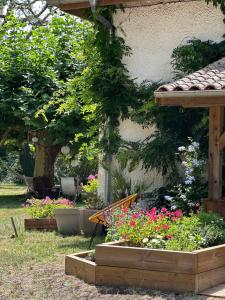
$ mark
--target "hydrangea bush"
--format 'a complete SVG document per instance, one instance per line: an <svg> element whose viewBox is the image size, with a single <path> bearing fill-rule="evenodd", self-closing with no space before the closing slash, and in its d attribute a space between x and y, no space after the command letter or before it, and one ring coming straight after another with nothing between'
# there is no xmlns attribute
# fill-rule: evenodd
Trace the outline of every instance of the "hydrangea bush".
<svg viewBox="0 0 225 300"><path fill-rule="evenodd" d="M75 203L65 198L61 198L54 200L49 198L49 197L45 197L47 198L41 200L36 198L28 199L22 206L27 208L29 213L32 218L53 218L54 216L54 209L59 208L70 208L75 206Z"/></svg>
<svg viewBox="0 0 225 300"><path fill-rule="evenodd" d="M148 211L138 210L125 208L112 212L108 211L105 216L108 225L107 240L110 241L123 239L129 241L133 247L134 246L149 248L185 251L191 251L206 247L224 243L225 239L224 224L223 220L218 216L201 212L198 214L192 214L189 216L184 216L181 210L171 211L165 208L158 210L155 207Z"/></svg>
<svg viewBox="0 0 225 300"><path fill-rule="evenodd" d="M164 199L170 202L170 206L172 210L181 209L186 213L192 212L196 212L199 208L200 204L200 200L206 189L205 185L202 182L203 174L205 163L200 157L199 143L196 142L189 138L190 144L186 147L182 146L178 148L179 154L181 161L181 165L183 169L184 173L183 182L179 184L172 188L168 195L165 196Z"/></svg>

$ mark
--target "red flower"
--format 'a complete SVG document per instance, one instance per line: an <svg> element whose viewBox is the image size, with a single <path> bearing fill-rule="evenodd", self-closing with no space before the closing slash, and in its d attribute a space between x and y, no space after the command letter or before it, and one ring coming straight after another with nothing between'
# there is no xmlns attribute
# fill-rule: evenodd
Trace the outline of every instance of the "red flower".
<svg viewBox="0 0 225 300"><path fill-rule="evenodd" d="M136 227L136 222L135 221L131 221L130 224L130 226L134 227L135 225Z"/></svg>
<svg viewBox="0 0 225 300"><path fill-rule="evenodd" d="M158 231L162 228L159 226L155 226L154 229L156 231Z"/></svg>
<svg viewBox="0 0 225 300"><path fill-rule="evenodd" d="M171 235L166 235L166 238L170 240L171 239L174 237Z"/></svg>
<svg viewBox="0 0 225 300"><path fill-rule="evenodd" d="M126 213L130 210L126 207L124 209L123 207L123 212Z"/></svg>
<svg viewBox="0 0 225 300"><path fill-rule="evenodd" d="M164 230L167 230L171 227L167 224L163 224L162 227Z"/></svg>

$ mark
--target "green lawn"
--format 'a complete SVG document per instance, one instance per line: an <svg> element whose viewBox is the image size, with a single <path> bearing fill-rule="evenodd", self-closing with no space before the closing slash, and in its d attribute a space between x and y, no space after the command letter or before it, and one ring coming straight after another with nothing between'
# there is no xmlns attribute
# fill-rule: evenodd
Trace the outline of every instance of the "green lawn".
<svg viewBox="0 0 225 300"><path fill-rule="evenodd" d="M24 232L24 219L27 215L26 209L21 207L21 205L25 200L25 187L10 185L2 185L0 188L0 273L7 267L11 266L15 267L17 266L28 265L31 263L40 262L53 261L64 254L72 253L87 249L89 241L89 238L78 236L73 236L64 238L55 232L36 232L38 231L28 232ZM11 223L10 217L13 217L19 234L19 238L13 238L13 229ZM95 243L100 242L100 240L96 238Z"/></svg>

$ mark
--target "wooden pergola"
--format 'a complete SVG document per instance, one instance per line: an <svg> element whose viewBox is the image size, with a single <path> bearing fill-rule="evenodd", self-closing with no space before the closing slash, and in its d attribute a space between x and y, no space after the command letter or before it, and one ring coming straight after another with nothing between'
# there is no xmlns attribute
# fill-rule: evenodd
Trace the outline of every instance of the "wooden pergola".
<svg viewBox="0 0 225 300"><path fill-rule="evenodd" d="M205 206L207 211L211 211L219 213L225 217L225 198L223 201L222 188L222 180L223 176L222 171L222 156L225 145L224 118L225 94L225 58L222 59L204 68L173 83L161 86L155 93L156 103L163 106L181 106L187 108L209 108L209 151L208 155L209 159L208 164L208 199L205 200Z"/></svg>

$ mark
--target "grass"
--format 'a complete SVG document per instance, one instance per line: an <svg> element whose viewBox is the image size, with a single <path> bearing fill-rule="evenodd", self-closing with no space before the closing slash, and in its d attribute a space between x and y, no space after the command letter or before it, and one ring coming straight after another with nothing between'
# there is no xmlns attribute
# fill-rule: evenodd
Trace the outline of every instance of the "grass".
<svg viewBox="0 0 225 300"><path fill-rule="evenodd" d="M25 201L25 187L12 185L2 185L0 188L0 272L9 267L20 267L20 266L33 264L39 262L48 262L53 261L65 254L77 252L87 249L89 241L89 238L77 236L68 237L64 238L55 232L40 232L36 231L28 232L24 232L24 218L28 216L25 208L21 208L21 204ZM10 217L13 217L19 234L18 238L13 237L14 233L11 222ZM101 240L96 239L96 243Z"/></svg>

